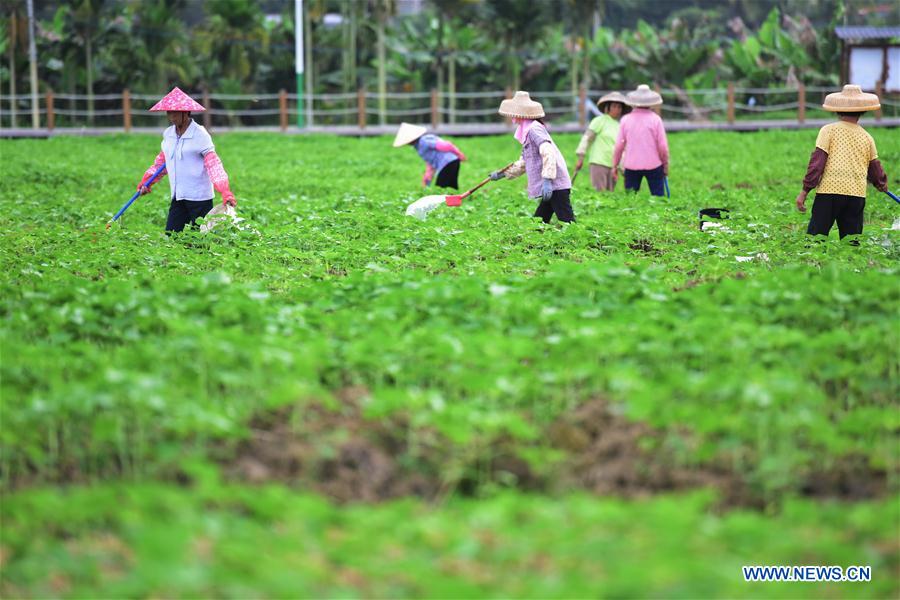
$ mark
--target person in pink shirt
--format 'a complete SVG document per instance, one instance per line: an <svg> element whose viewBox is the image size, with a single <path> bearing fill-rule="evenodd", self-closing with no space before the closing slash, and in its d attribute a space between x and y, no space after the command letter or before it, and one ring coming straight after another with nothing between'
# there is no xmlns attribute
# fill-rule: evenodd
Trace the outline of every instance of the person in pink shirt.
<svg viewBox="0 0 900 600"><path fill-rule="evenodd" d="M615 181L618 177L618 168L624 152L624 165L625 189L637 192L643 179L646 178L652 195L663 196L669 165L669 152L665 128L659 115L650 109L663 103L661 96L643 83L635 90L626 94L626 101L634 110L622 118L614 149L612 174Z"/></svg>

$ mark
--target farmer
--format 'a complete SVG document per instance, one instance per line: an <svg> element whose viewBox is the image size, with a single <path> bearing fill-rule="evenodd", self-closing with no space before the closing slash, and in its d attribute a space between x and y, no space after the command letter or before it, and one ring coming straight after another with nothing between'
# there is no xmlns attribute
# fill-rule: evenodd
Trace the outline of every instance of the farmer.
<svg viewBox="0 0 900 600"><path fill-rule="evenodd" d="M888 188L886 175L879 160L874 140L857 122L864 112L880 109L880 102L876 94L863 93L858 85L844 85L842 92L829 94L823 105L824 110L837 113L839 120L822 127L818 134L803 183L803 188L796 198L796 206L800 212L806 212L805 204L809 191L815 188L816 194L807 231L810 235L828 235L836 220L840 237L862 233L867 180L880 191L887 192Z"/></svg>
<svg viewBox="0 0 900 600"><path fill-rule="evenodd" d="M643 83L635 90L628 93L626 97L627 104L633 108L632 112L622 118L613 153L612 166L613 185L618 177L618 169L624 150L625 154L624 166L625 189L637 192L640 188L642 179L646 177L652 196L664 196L665 181L669 168L669 151L665 129L661 117L650 109L663 103L661 96Z"/></svg>
<svg viewBox="0 0 900 600"><path fill-rule="evenodd" d="M622 115L631 111L631 107L626 105L626 98L620 92L613 92L603 96L598 100L597 104L602 114L593 119L584 133L576 150L577 161L576 166L576 171L580 171L583 166L585 155L589 153L590 178L592 186L599 191L613 191L615 186L615 180L612 175L613 150L620 127L619 120Z"/></svg>
<svg viewBox="0 0 900 600"><path fill-rule="evenodd" d="M166 227L166 232L181 232L187 224L196 227L196 219L206 216L213 207L214 189L221 194L223 205L234 207L237 201L230 189L228 177L207 130L191 119L191 112L203 112L205 108L176 87L151 108L149 112L160 112L165 111L171 126L164 131L161 146L162 150L157 156L153 165L146 172L138 188L142 195L150 193L152 186L162 175L169 174L171 200ZM165 168L155 182L149 181L153 173L164 164Z"/></svg>
<svg viewBox="0 0 900 600"><path fill-rule="evenodd" d="M575 222L575 217L570 201L571 182L564 158L551 138L543 121L545 114L541 104L530 99L528 92L517 91L514 98L503 100L498 111L500 115L511 118L516 127L514 137L522 146L521 157L508 169L491 173L489 178L496 180L506 177L512 179L525 173L527 177L527 190L529 197L541 200L533 216L542 218L545 223L549 223L554 212L560 222Z"/></svg>
<svg viewBox="0 0 900 600"><path fill-rule="evenodd" d="M422 179L423 187L427 187L433 180L436 187L449 187L458 190L458 178L461 162L466 160L465 155L453 144L444 140L433 134L428 134L425 127L402 122L393 142L393 147L401 147L407 145L412 145L426 164L426 168Z"/></svg>

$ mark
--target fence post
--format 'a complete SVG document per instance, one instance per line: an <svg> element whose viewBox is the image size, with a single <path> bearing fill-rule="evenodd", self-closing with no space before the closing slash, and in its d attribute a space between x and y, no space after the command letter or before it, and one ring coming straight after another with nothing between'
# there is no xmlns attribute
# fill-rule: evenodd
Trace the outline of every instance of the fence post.
<svg viewBox="0 0 900 600"><path fill-rule="evenodd" d="M280 124L280 128L282 132L286 131L288 126L287 99L287 94L286 90L282 89L279 92L279 106Z"/></svg>
<svg viewBox="0 0 900 600"><path fill-rule="evenodd" d="M47 114L47 129L51 131L54 129L55 125L54 102L54 96L52 90L48 90L46 93L45 98Z"/></svg>
<svg viewBox="0 0 900 600"><path fill-rule="evenodd" d="M662 109L661 105L654 107L655 108L651 109L659 115L663 114L662 113ZM655 84L654 87L654 91L656 91L656 93L661 95L661 88L659 84Z"/></svg>
<svg viewBox="0 0 900 600"><path fill-rule="evenodd" d="M132 126L131 111L131 105L130 90L125 89L122 94L123 124L125 132L130 132Z"/></svg>
<svg viewBox="0 0 900 600"><path fill-rule="evenodd" d="M733 81L728 83L727 90L727 120L729 124L733 124L735 121L735 90Z"/></svg>
<svg viewBox="0 0 900 600"><path fill-rule="evenodd" d="M806 102L806 94L805 85L802 83L800 83L798 89L798 123L802 124L805 122Z"/></svg>
<svg viewBox="0 0 900 600"><path fill-rule="evenodd" d="M208 89L204 88L202 94L202 103L206 110L203 114L203 122L206 129L211 129L211 118L210 109L211 111L210 97L208 91Z"/></svg>
<svg viewBox="0 0 900 600"><path fill-rule="evenodd" d="M883 96L884 92L883 87L883 82L880 80L876 82L875 92L879 98L879 99ZM883 112L880 107L875 113L875 118L878 122L882 120Z"/></svg>
<svg viewBox="0 0 900 600"><path fill-rule="evenodd" d="M431 113L431 123L433 130L438 128L440 118L439 109L440 98L438 90L433 88L431 91L431 103L430 107Z"/></svg>
<svg viewBox="0 0 900 600"><path fill-rule="evenodd" d="M366 128L367 115L366 112L366 92L365 88L361 87L357 90L357 100L358 122L358 126L361 130Z"/></svg>
<svg viewBox="0 0 900 600"><path fill-rule="evenodd" d="M578 114L579 126L583 129L586 124L586 113L587 91L586 87L583 84L579 89L579 105Z"/></svg>

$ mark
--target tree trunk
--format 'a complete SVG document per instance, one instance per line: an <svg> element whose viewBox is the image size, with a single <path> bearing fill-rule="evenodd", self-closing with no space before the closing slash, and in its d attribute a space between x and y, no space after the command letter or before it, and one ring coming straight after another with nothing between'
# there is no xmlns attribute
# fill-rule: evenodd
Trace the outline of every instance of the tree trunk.
<svg viewBox="0 0 900 600"><path fill-rule="evenodd" d="M17 17L14 11L11 16L11 37L9 54L10 76L10 107L11 129L16 127L16 102L15 98L16 92L15 48L17 36Z"/></svg>
<svg viewBox="0 0 900 600"><path fill-rule="evenodd" d="M449 55L448 74L448 91L449 113L449 123L455 123L456 117L455 113L456 105L456 54L455 50Z"/></svg>
<svg viewBox="0 0 900 600"><path fill-rule="evenodd" d="M304 11L303 25L304 29L304 62L305 88L304 93L306 106L302 107L298 106L298 110L306 110L306 115L305 125L308 127L313 125L313 97L315 72L314 71L314 63L312 53L312 27L311 18L312 6L308 6Z"/></svg>
<svg viewBox="0 0 900 600"><path fill-rule="evenodd" d="M577 44L577 40L573 40L570 73L571 88L570 92L573 99L573 103L575 119L578 120L579 108L578 69L578 62L579 54Z"/></svg>
<svg viewBox="0 0 900 600"><path fill-rule="evenodd" d="M520 90L520 66L518 52L518 47L508 44L507 47L515 47L516 51L509 54L509 63L508 61L510 79L513 84L513 92Z"/></svg>
<svg viewBox="0 0 900 600"><path fill-rule="evenodd" d="M590 50L592 38L586 37L584 41L582 52L582 84L586 89L590 89L591 84L589 63L590 55Z"/></svg>
<svg viewBox="0 0 900 600"><path fill-rule="evenodd" d="M341 69L342 93L348 93L350 89L350 20L349 16L353 9L353 2L341 3L341 10L342 24L341 22L342 36Z"/></svg>
<svg viewBox="0 0 900 600"><path fill-rule="evenodd" d="M357 41L358 19L358 2L351 2L350 19L350 51L350 80L351 90L357 90L359 83L357 80Z"/></svg>
<svg viewBox="0 0 900 600"><path fill-rule="evenodd" d="M27 0L26 4L27 8L29 40L29 67L31 99L32 128L37 130L40 126L40 121L38 99L38 84L37 59L35 35L35 20L33 0Z"/></svg>
<svg viewBox="0 0 900 600"><path fill-rule="evenodd" d="M94 104L93 81L93 68L92 45L92 36L90 31L85 36L86 64L86 79L88 111L88 119L90 124L94 125Z"/></svg>
<svg viewBox="0 0 900 600"><path fill-rule="evenodd" d="M379 122L381 126L386 124L386 64L385 32L386 8L384 0L379 0L379 12L377 22L377 75Z"/></svg>

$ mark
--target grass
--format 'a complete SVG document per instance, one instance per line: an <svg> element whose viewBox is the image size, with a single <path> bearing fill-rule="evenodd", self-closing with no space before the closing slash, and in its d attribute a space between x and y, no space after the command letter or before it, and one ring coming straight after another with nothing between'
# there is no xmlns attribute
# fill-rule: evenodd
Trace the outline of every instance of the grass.
<svg viewBox="0 0 900 600"><path fill-rule="evenodd" d="M885 596L897 593L898 312L896 206L871 188L859 248L835 238L815 243L804 235L807 217L792 208L816 131L672 134L671 199L592 192L583 176L572 196L578 224L545 226L529 218L534 207L519 181L491 183L459 209L439 208L424 223L403 216L404 206L420 196L421 161L409 150L390 150L387 140L235 134L214 137L249 227L165 237L165 181L107 233L102 226L127 198L159 147L154 135L2 141L2 268L0 507L0 592L8 596L498 596ZM616 432L642 426L624 447L636 460L627 473L636 486L607 497L591 495L590 467L611 459L600 451L608 430L589 434L578 407L600 401ZM741 564L872 564L872 584L749 585L740 578ZM518 146L509 136L455 140L471 160L462 167L464 186L515 157ZM730 208L729 232L700 232L696 210L713 206ZM872 131L896 189L900 146L888 130ZM681 473L709 483L705 490L670 484L659 473ZM391 493L359 493L384 468ZM397 482L425 482L423 498L406 498ZM577 135L556 138L569 157ZM356 476L344 496L329 485ZM280 454L264 444L267 435L286 447ZM739 492L731 501L722 476Z"/></svg>

